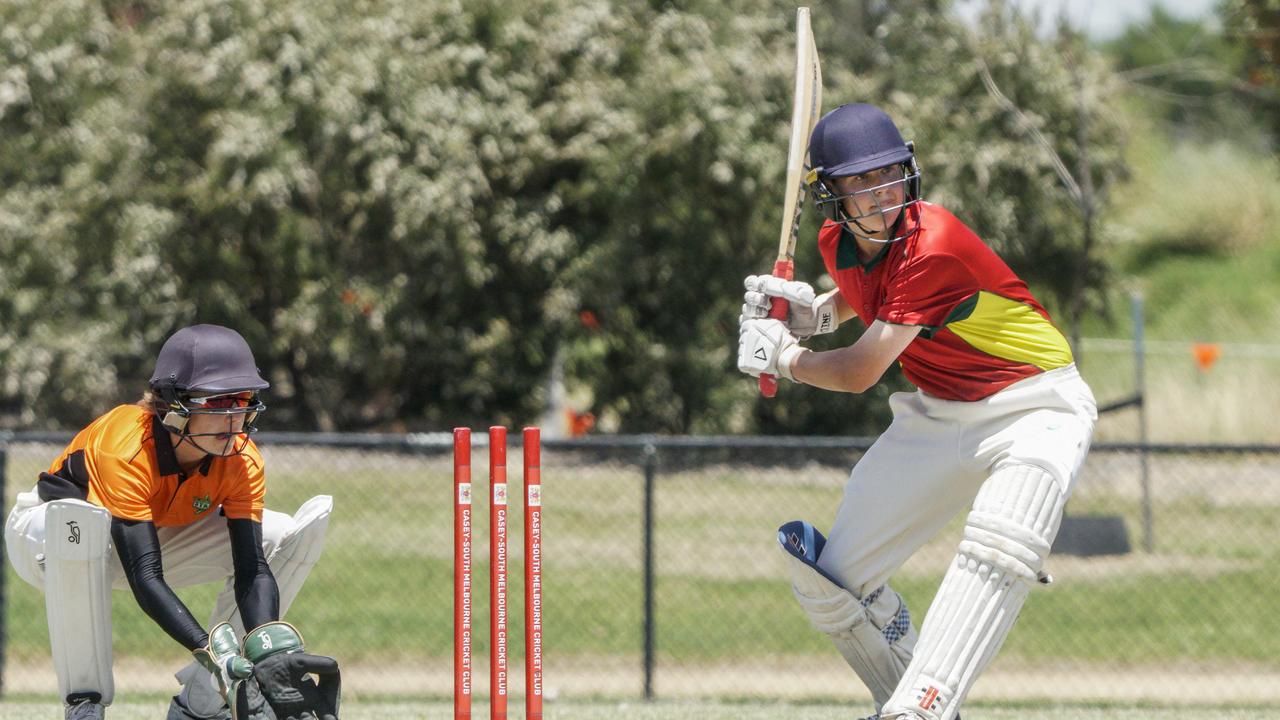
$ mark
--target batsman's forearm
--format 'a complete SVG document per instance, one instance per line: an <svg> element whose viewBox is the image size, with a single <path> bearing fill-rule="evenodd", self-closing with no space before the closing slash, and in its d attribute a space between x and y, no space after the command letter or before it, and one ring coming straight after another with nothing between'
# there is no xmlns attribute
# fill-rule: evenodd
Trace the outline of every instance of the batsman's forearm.
<svg viewBox="0 0 1280 720"><path fill-rule="evenodd" d="M836 315L838 324L842 324L856 315L855 312L845 299L842 294L837 294L836 299Z"/></svg>
<svg viewBox="0 0 1280 720"><path fill-rule="evenodd" d="M798 355L792 363L792 374L796 381L829 390L840 392L861 393L875 384L883 373L883 368L879 369L873 368L866 358L860 357L857 345L829 351L805 351Z"/></svg>

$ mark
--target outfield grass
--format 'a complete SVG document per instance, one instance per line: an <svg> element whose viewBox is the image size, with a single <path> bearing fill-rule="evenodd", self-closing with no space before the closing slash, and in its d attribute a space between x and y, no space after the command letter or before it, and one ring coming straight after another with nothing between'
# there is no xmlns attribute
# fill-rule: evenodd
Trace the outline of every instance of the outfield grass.
<svg viewBox="0 0 1280 720"><path fill-rule="evenodd" d="M1280 490L1258 491L1277 470L1254 460L1185 458L1157 463L1156 552L1101 559L1050 558L1056 584L1036 591L992 671L1038 672L1049 680L1064 667L1104 684L1112 670L1175 668L1192 674L1209 662L1216 671L1240 666L1280 687L1280 631L1270 609L1280 574L1280 554L1275 545ZM447 460L298 448L268 448L271 507L290 511L317 492L334 494L336 507L324 556L288 617L302 630L311 649L336 655L357 671L365 697L428 694L446 688L451 646L451 511ZM791 596L773 529L798 516L826 525L840 496L846 470L814 466L792 470L746 467L663 474L658 480L655 560L657 569L656 622L659 693L698 694L697 678L711 678L715 695L777 694L764 682L774 669L821 664L851 685L825 637L812 630ZM546 503L544 591L547 664L568 701L590 692L619 697L637 695L641 632L640 472L628 466L573 466L567 457L545 458ZM121 687L161 688L188 656L139 611L127 591L114 593L115 650L125 671ZM24 687L23 678L50 676L42 597L9 572L6 688ZM1132 458L1094 455L1069 512L1120 514L1138 546L1142 516ZM920 621L959 535L958 518L893 580ZM487 657L486 507L477 505L477 658ZM52 447L11 448L9 478L20 477L55 451ZM197 617L205 617L217 587L182 590ZM512 590L520 589L520 514L512 513ZM511 646L519 659L523 624L514 621ZM521 617L522 595L512 592L512 618ZM1059 688L1062 698L1083 697L1068 684Z"/></svg>
<svg viewBox="0 0 1280 720"><path fill-rule="evenodd" d="M851 720L866 709L840 704L742 703L724 702L582 702L556 704L545 707L545 717L552 720L776 720ZM1005 706L973 705L965 717L975 716L988 720L1101 720L1142 718L1152 720L1257 720L1280 717L1280 711L1262 707L1243 708L1197 707L1166 708L1146 706L1113 705L1103 706L1041 704ZM453 716L449 703L434 701L423 703L343 703L343 720L444 720ZM0 702L0 720L59 719L62 715L46 701ZM115 703L108 713L111 720L152 720L163 716L168 701ZM488 706L477 703L473 708L473 718L488 717ZM512 706L509 718L524 718L523 709Z"/></svg>

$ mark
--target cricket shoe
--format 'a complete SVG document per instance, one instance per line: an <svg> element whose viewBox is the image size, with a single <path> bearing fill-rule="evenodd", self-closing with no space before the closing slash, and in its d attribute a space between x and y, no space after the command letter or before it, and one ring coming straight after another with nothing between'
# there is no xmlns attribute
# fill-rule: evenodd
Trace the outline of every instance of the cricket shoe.
<svg viewBox="0 0 1280 720"><path fill-rule="evenodd" d="M65 706L65 720L103 720L105 717L105 709L103 704L87 699Z"/></svg>

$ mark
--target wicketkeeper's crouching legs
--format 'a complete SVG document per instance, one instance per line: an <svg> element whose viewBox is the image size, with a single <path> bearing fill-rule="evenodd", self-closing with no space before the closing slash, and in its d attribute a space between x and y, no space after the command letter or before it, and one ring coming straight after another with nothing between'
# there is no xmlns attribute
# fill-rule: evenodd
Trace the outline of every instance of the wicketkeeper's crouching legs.
<svg viewBox="0 0 1280 720"><path fill-rule="evenodd" d="M817 561L825 543L824 536L806 521L792 521L779 528L779 542L788 559L794 594L815 628L829 636L845 659L872 692L877 709L891 697L910 661L917 636L905 603L899 595L886 584L860 598L845 588L833 577L818 566Z"/></svg>
<svg viewBox="0 0 1280 720"><path fill-rule="evenodd" d="M996 654L1012 626L1029 591L1036 582L1059 526L1069 490L1051 473L1035 465L1013 464L997 469L983 485L968 516L958 554L944 578L920 632L920 641L899 685L881 712L884 718L919 716L928 720L951 720L978 676Z"/></svg>
<svg viewBox="0 0 1280 720"><path fill-rule="evenodd" d="M263 518L263 542L267 560L279 589L281 617L285 615L323 551L324 539L332 506L332 497L325 495L310 498L293 516L265 510ZM192 718L215 718L225 713L225 700L210 672L199 663L194 661L174 675L183 686L170 709L169 720L188 720ZM226 585L217 599L210 623L230 622L237 637L246 637L246 631L236 605L233 577L227 577Z"/></svg>

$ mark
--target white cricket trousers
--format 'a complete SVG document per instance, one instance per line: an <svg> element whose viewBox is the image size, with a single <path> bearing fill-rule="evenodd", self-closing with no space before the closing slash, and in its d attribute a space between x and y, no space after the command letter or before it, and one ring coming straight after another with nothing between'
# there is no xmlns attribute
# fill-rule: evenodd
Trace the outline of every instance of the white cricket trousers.
<svg viewBox="0 0 1280 720"><path fill-rule="evenodd" d="M1069 494L1088 451L1097 414L1093 395L1073 364L1022 380L985 399L972 402L942 400L919 391L896 393L889 398L894 421L853 468L818 565L860 598L882 586L903 563L961 511L970 507L984 481L997 469L1020 464L1037 466L1054 475Z"/></svg>

